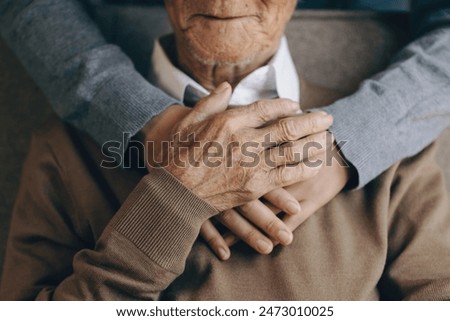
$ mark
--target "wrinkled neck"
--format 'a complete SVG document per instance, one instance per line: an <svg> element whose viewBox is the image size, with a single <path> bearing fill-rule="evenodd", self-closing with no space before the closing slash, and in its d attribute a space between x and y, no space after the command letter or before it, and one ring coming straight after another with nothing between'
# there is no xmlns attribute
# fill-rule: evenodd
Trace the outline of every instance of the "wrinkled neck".
<svg viewBox="0 0 450 321"><path fill-rule="evenodd" d="M212 90L222 83L226 81L231 84L234 89L242 79L260 67L266 65L273 55L273 53L269 55L261 55L248 60L244 62L228 62L224 63L211 61L203 61L191 53L185 46L175 43L176 47L175 51L176 55L175 59L177 67L187 74L208 90Z"/></svg>

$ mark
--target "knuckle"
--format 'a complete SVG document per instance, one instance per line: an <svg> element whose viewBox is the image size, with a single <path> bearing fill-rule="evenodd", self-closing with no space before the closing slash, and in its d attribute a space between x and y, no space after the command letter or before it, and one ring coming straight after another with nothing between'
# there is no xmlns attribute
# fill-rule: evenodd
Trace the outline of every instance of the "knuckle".
<svg viewBox="0 0 450 321"><path fill-rule="evenodd" d="M296 169L297 167L295 169L290 167L282 167L280 171L280 182L284 185L289 184L296 181L296 177L298 177L298 174Z"/></svg>
<svg viewBox="0 0 450 321"><path fill-rule="evenodd" d="M296 127L293 121L288 119L283 119L279 121L279 129L281 136L283 140L292 141L296 139Z"/></svg>
<svg viewBox="0 0 450 321"><path fill-rule="evenodd" d="M221 238L218 236L212 236L206 240L207 243L211 248L215 248L220 246L221 242Z"/></svg>
<svg viewBox="0 0 450 321"><path fill-rule="evenodd" d="M275 219L271 219L265 224L264 231L266 231L269 235L273 235L274 234L279 230L278 221Z"/></svg>
<svg viewBox="0 0 450 321"><path fill-rule="evenodd" d="M293 181L293 171L286 168L284 168L282 172L283 173L282 176L281 181L285 184Z"/></svg>
<svg viewBox="0 0 450 321"><path fill-rule="evenodd" d="M319 125L318 119L315 117L313 116L309 118L308 123L308 128L311 132L315 132L318 131Z"/></svg>
<svg viewBox="0 0 450 321"><path fill-rule="evenodd" d="M287 162L294 162L296 157L296 155L295 150L293 144L291 144L287 146L283 149L283 152Z"/></svg>
<svg viewBox="0 0 450 321"><path fill-rule="evenodd" d="M286 173L286 167L280 167L276 172L276 179L278 184L280 185L284 185L285 181L286 181L285 176L286 176L285 171Z"/></svg>
<svg viewBox="0 0 450 321"><path fill-rule="evenodd" d="M268 106L267 101L262 100L256 102L254 107L256 112L261 121L265 123L269 121L271 119L269 110Z"/></svg>
<svg viewBox="0 0 450 321"><path fill-rule="evenodd" d="M223 224L227 224L233 221L234 213L231 211L225 211L221 213L216 217L219 219L220 223L221 221Z"/></svg>
<svg viewBox="0 0 450 321"><path fill-rule="evenodd" d="M243 238L246 242L247 243L251 245L255 245L258 238L259 234L255 228L253 228L246 232Z"/></svg>

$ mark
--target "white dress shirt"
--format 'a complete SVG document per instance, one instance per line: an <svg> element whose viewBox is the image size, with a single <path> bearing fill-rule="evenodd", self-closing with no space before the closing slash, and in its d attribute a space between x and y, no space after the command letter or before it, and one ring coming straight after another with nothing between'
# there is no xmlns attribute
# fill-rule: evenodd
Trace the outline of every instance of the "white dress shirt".
<svg viewBox="0 0 450 321"><path fill-rule="evenodd" d="M247 105L261 99L284 98L290 99L299 102L300 96L300 88L298 75L288 47L287 39L283 36L278 50L268 64L257 69L241 80L234 90L231 98L230 105L234 106ZM163 48L159 40L156 40L152 57L153 79L153 84L180 101L186 101L186 96L193 96L198 99L208 95L209 91L185 73L173 65Z"/></svg>

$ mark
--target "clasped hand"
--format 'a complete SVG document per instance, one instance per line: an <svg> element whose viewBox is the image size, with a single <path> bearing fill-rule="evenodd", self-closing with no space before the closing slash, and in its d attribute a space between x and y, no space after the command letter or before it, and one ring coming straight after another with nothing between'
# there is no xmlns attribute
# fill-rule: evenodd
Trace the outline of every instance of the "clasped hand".
<svg viewBox="0 0 450 321"><path fill-rule="evenodd" d="M290 245L293 238L292 232L313 213L334 197L348 181L348 171L342 165L324 166L325 152L331 150L332 140L326 131L332 123L332 117L322 112L296 115L300 105L291 101L282 99L261 101L235 109L227 110L232 88L227 84L222 84L209 96L201 100L192 110L178 105L170 107L150 122L143 131L145 139L154 141L157 149L162 140L172 139L170 151L147 151L147 155L166 154L164 158L173 160L164 167L200 197L222 212L214 218L217 224L223 224L230 231L224 235L220 234L211 220L205 222L201 229L200 234L219 258L226 261L230 256L230 246L240 239L262 254L269 254L276 244ZM205 161L205 152L214 149L214 160L207 166L197 166L198 162ZM251 153L243 153L242 146L251 146ZM150 170L154 163L150 157L147 161ZM197 144L198 149L192 148L191 144ZM280 212L287 213L281 217L277 216ZM265 202L259 199L263 194ZM248 159L249 154L254 158Z"/></svg>

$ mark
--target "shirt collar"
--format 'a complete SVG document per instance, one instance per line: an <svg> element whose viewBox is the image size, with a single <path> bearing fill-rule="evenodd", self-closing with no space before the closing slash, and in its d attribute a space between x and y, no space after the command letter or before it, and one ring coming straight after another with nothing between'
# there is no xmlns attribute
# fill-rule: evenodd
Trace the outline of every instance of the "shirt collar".
<svg viewBox="0 0 450 321"><path fill-rule="evenodd" d="M286 98L299 102L300 96L300 87L297 72L289 50L286 37L283 37L278 50L268 64L255 70L246 77L238 84L234 90L231 98L230 105L246 105L262 99L281 98ZM156 39L152 57L153 77L152 81L157 86L173 97L181 101L185 100L186 93L193 94L199 98L209 95L209 91L199 84L193 79L172 64L168 56L161 45L160 41Z"/></svg>

